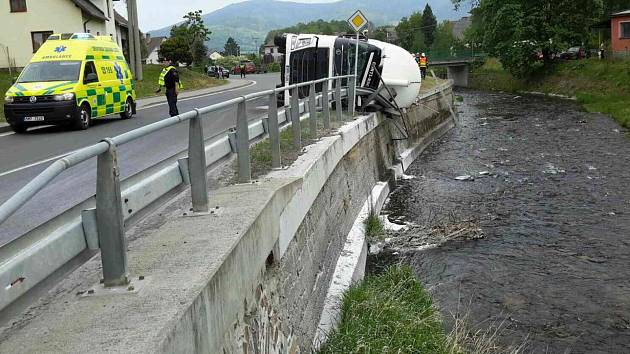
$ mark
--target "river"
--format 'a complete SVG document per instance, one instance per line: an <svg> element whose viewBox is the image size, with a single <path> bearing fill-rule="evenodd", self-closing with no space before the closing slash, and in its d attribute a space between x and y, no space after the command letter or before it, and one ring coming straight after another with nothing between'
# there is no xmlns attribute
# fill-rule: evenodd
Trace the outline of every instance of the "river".
<svg viewBox="0 0 630 354"><path fill-rule="evenodd" d="M464 100L458 104L458 125L427 150L405 173L413 177L403 180L391 196L384 212L397 223L412 225L407 231L391 232L386 250L399 253L403 261L411 265L434 299L447 321L455 314L469 313L472 324L479 328L501 325L497 340L501 346L527 344L528 351L535 353L630 353L630 162L630 141L625 130L608 117L585 112L574 102L536 97L464 90L457 93Z"/></svg>

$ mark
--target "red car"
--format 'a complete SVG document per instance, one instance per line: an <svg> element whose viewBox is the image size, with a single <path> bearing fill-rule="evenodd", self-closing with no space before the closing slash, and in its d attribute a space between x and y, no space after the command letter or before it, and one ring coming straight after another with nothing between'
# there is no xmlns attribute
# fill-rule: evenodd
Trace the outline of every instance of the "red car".
<svg viewBox="0 0 630 354"><path fill-rule="evenodd" d="M238 66L234 66L236 67L232 68L232 73L237 75L241 73L241 66L245 65L245 73L248 74L255 74L257 71L255 64L252 62L243 62Z"/></svg>

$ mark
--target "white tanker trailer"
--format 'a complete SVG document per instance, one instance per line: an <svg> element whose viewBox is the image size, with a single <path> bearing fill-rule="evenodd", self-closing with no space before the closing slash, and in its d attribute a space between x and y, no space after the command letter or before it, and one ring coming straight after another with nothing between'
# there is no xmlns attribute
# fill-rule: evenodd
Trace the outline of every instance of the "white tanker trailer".
<svg viewBox="0 0 630 354"><path fill-rule="evenodd" d="M360 37L359 42L358 77L357 93L359 97L357 104L365 109L370 106L394 113L410 106L416 100L421 84L421 72L412 54L400 47L380 41ZM278 87L329 77L354 74L354 68L356 48L356 36L338 36L303 34L285 34L275 38L275 43L284 55L281 77L282 84ZM300 98L308 96L308 87L300 88ZM280 103L284 105L289 103L289 94L286 92ZM334 89L334 83L330 82L329 89ZM316 90L321 92L321 84Z"/></svg>

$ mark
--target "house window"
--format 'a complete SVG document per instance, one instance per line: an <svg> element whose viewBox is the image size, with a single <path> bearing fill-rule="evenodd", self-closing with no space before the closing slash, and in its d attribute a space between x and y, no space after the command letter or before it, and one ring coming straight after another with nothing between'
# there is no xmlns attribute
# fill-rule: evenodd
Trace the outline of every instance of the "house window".
<svg viewBox="0 0 630 354"><path fill-rule="evenodd" d="M40 32L31 32L33 51L34 54L44 43L53 32L51 31L44 31Z"/></svg>
<svg viewBox="0 0 630 354"><path fill-rule="evenodd" d="M620 37L626 39L630 39L630 22L624 22L620 23Z"/></svg>
<svg viewBox="0 0 630 354"><path fill-rule="evenodd" d="M27 11L26 0L10 0L10 6L11 12L25 12Z"/></svg>

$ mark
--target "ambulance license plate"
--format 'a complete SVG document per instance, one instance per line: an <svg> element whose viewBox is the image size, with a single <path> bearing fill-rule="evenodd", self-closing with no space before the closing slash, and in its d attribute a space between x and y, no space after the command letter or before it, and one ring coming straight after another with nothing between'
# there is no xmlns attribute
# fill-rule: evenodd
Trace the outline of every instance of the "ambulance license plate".
<svg viewBox="0 0 630 354"><path fill-rule="evenodd" d="M24 117L24 121L27 122L31 122L44 121L45 119L45 117L43 116L32 116L30 117Z"/></svg>

